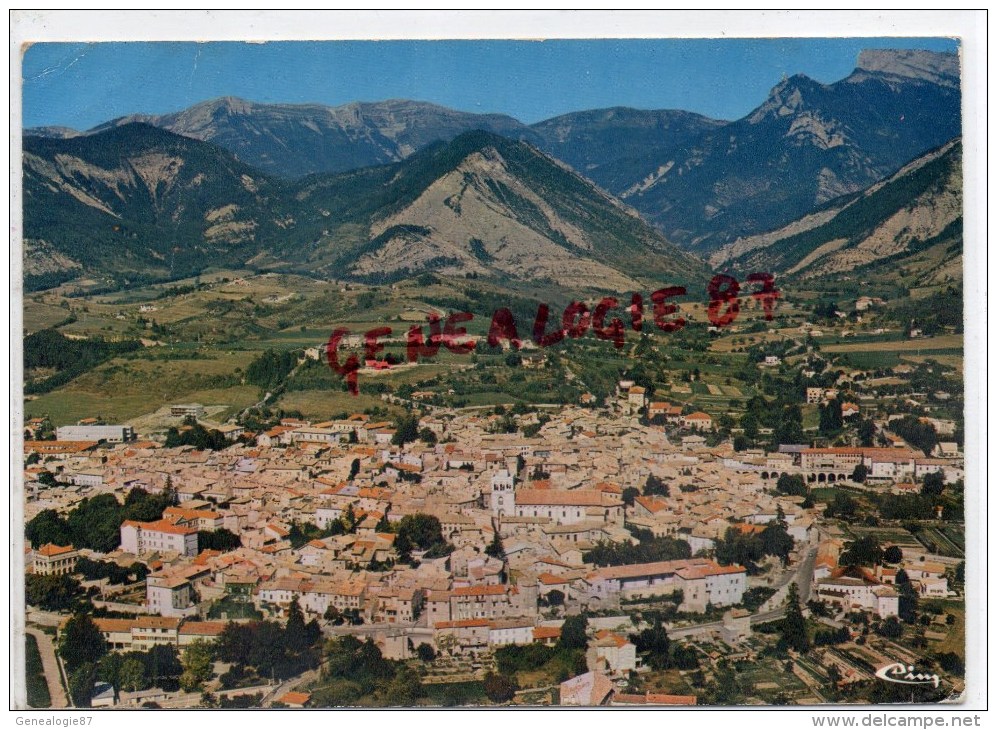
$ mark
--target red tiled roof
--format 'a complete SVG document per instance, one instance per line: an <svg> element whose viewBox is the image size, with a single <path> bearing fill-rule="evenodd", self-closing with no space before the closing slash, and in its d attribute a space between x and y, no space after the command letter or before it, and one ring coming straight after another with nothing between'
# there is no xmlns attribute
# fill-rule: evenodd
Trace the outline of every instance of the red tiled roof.
<svg viewBox="0 0 997 730"><path fill-rule="evenodd" d="M132 520L127 520L122 523L122 526L129 526L138 527L143 530L172 534L197 534L197 528L177 525L165 519L149 522L143 522Z"/></svg>
<svg viewBox="0 0 997 730"><path fill-rule="evenodd" d="M506 591L506 586L502 585L484 585L482 586L467 586L456 588L452 591L452 595L459 596L490 595L504 595Z"/></svg>
<svg viewBox="0 0 997 730"><path fill-rule="evenodd" d="M437 629L458 628L489 627L492 625L492 621L488 619L466 619L462 620L437 622L433 627Z"/></svg>
<svg viewBox="0 0 997 730"><path fill-rule="evenodd" d="M75 549L72 545L66 546L60 546L50 543L45 545L44 545L36 551L36 554L48 557L52 557L75 551Z"/></svg>

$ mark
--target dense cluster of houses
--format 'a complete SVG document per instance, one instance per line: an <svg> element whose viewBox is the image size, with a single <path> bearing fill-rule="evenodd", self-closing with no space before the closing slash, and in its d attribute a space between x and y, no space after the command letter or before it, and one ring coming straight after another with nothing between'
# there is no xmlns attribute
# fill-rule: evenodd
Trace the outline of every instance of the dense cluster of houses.
<svg viewBox="0 0 997 730"><path fill-rule="evenodd" d="M360 414L318 423L291 418L245 442L217 451L166 447L123 431L121 439L27 441L24 450L45 460L27 468L27 520L46 508L67 514L84 498L109 492L121 499L136 486L154 494L172 488L179 501L153 520L123 522L118 549L104 555L49 544L30 553L30 568L45 575L71 572L79 556L148 566L144 600L135 619L101 619L98 624L112 648L126 650L163 642L177 644L218 635L224 622L205 620L215 604L246 604L266 615L283 616L294 600L307 615L383 626L382 643L401 657L422 641L470 655L508 644L555 643L560 630L543 616L543 606L617 610L622 603L677 595L682 611L694 613L740 605L749 586L746 568L705 557L732 530L751 535L778 519L798 544L821 545L813 574L817 599L888 618L898 612L896 573L901 566L923 596L949 596L943 564L916 556L893 568L853 570L837 565L843 542L830 536L802 497L778 494L772 482L783 474L799 474L810 482L848 480L858 464L866 465L871 479L898 481L940 471L948 480L962 474L958 455L928 460L910 448L785 448L778 452L734 451L729 442L710 447L698 432L713 429L712 418L663 402L649 402L641 387L623 380L618 390L619 408L609 413L571 406L549 411L541 423L535 413L521 416L522 425L538 423L536 436L499 433L497 414L464 412L423 416L418 428L432 430L439 442L393 445L393 424ZM634 645L623 635L605 629L591 638L589 666L598 669L562 689L562 696L610 701L599 678L638 667ZM604 543L637 543L633 528L688 543L693 558L602 567L585 562L587 552ZM437 553L411 549L412 564L402 561L396 543L398 522L415 514L436 517L449 550ZM199 543L205 534L225 529L239 536L242 546L221 552ZM689 698L614 695L613 704L683 704ZM624 490L650 482L668 487L624 501ZM670 441L660 421L687 429L680 445ZM57 486L36 481L41 469L56 474Z"/></svg>

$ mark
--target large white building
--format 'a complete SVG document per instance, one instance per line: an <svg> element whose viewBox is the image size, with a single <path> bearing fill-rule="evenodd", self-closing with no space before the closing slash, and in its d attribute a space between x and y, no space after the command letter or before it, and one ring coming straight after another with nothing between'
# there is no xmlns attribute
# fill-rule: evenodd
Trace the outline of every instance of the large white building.
<svg viewBox="0 0 997 730"><path fill-rule="evenodd" d="M545 517L557 524L572 524L589 520L599 520L605 522L620 522L623 518L623 506L621 496L615 493L580 489L567 490L551 489L522 489L508 495L512 500L513 513L519 517ZM496 496L493 490L493 503Z"/></svg>
<svg viewBox="0 0 997 730"><path fill-rule="evenodd" d="M895 589L877 582L859 577L842 576L835 578L830 577L819 581L816 586L816 599L839 605L845 609L855 609L873 612L881 618L898 615L899 595Z"/></svg>
<svg viewBox="0 0 997 730"><path fill-rule="evenodd" d="M682 610L703 611L708 604L716 607L740 604L747 584L745 568L737 565L722 566L709 559L694 558L688 559L607 567L591 572L585 579L590 597L604 599L625 592L630 594L653 595L681 589L683 595Z"/></svg>
<svg viewBox="0 0 997 730"><path fill-rule="evenodd" d="M104 441L108 443L122 443L135 439L135 431L131 426L125 425L75 425L71 426L61 426L56 429L56 440L61 441Z"/></svg>
<svg viewBox="0 0 997 730"><path fill-rule="evenodd" d="M154 522L142 522L127 520L122 523L120 530L122 551L138 555L152 551L172 552L191 557L196 556L198 552L198 541L197 528L173 523L168 520L162 519Z"/></svg>

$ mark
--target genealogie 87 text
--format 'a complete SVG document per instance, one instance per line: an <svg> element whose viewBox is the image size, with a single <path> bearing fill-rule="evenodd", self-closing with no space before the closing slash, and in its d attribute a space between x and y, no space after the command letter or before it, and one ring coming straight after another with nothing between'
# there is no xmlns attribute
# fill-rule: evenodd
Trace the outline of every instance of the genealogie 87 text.
<svg viewBox="0 0 997 730"><path fill-rule="evenodd" d="M646 318L662 332L676 332L686 325L685 319L676 315L678 308L672 300L686 294L685 286L672 286L653 291L646 300L640 293L633 293L628 304L622 304L616 297L604 296L592 310L583 302L573 301L565 309L558 323L547 304L539 304L532 325L531 339L539 347L549 347L567 338L578 339L591 330L598 339L611 341L617 349L624 345L627 326L634 332L642 332ZM770 273L752 273L745 280L753 289L743 296L738 279L726 274L715 275L706 286L709 299L707 310L709 322L716 327L729 326L737 319L744 296L761 303L766 321L772 319L775 303L780 294ZM469 338L464 324L475 319L471 312L454 312L442 318L434 313L428 316L428 337L423 325L414 325L408 329L406 337L406 358L409 363L437 355L441 346L455 354L468 354L474 350L476 342ZM344 328L336 328L325 345L328 366L345 379L350 393L358 395L358 375L361 365L357 353L350 353L342 363L339 356L339 343L351 332ZM512 312L504 307L494 311L487 337L490 346L496 347L506 340L513 349L519 349L523 340ZM391 368L390 362L376 358L385 347L381 339L392 336L393 328L384 326L365 331L365 366L380 369ZM611 316L615 310L628 319L628 324L619 316Z"/></svg>

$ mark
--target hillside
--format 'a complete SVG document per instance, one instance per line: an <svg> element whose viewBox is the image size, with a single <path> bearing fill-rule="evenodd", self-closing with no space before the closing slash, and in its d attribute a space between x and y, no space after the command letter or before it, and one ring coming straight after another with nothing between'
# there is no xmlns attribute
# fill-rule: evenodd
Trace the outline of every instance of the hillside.
<svg viewBox="0 0 997 730"><path fill-rule="evenodd" d="M298 198L328 214L327 218L367 228L354 245L335 248L338 257L327 266L368 280L389 279L430 268L441 273L530 281L547 280L569 288L628 289L640 279L690 282L701 277L705 269L700 262L675 248L626 207L583 178L531 146L484 132L473 132L425 150L398 165L303 181ZM328 228L325 235L334 239L338 233ZM330 248L317 243L318 255Z"/></svg>
<svg viewBox="0 0 997 730"><path fill-rule="evenodd" d="M648 156L664 154L684 147L704 133L727 124L695 113L677 110L642 110L620 107L565 114L530 126L540 138L538 146L606 189L618 194L635 185L632 169L641 167Z"/></svg>
<svg viewBox="0 0 997 730"><path fill-rule="evenodd" d="M241 163L224 150L144 124L129 124L100 134L61 139L24 137L23 184L26 289L49 286L84 272L121 283L175 277L202 269L208 263L238 263L293 222L284 207L284 194L268 177Z"/></svg>
<svg viewBox="0 0 997 730"><path fill-rule="evenodd" d="M904 166L901 170L858 194L834 200L820 210L776 231L757 236L742 238L715 253L710 259L711 265L741 271L768 270L805 279L860 270L867 271L878 264L898 268L911 262L916 255L937 248L948 255L921 257L928 269L924 283L939 283L961 277L962 209L962 144L956 139Z"/></svg>

